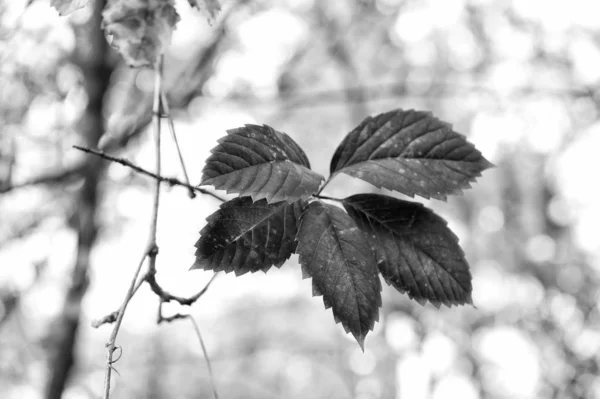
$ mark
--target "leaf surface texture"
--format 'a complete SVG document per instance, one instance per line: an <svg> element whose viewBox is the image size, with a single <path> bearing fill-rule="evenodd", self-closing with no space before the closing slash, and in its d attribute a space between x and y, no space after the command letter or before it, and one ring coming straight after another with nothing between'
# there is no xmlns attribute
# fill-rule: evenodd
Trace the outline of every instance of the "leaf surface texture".
<svg viewBox="0 0 600 399"><path fill-rule="evenodd" d="M313 296L322 295L326 309L331 307L336 322L341 322L347 333L351 332L362 348L367 332L373 329L381 303L381 286L373 253L364 235L358 228L353 220L341 209L318 201L310 203L303 216L297 238L298 242L297 250L304 277L312 277Z"/></svg>
<svg viewBox="0 0 600 399"><path fill-rule="evenodd" d="M301 198L305 199L316 192L324 179L321 175L310 170L310 164L303 150L286 134L275 130L268 126L245 125L245 127L229 130L227 136L219 140L219 145L212 150L212 154L208 159L203 171L203 179L201 185L212 185L217 189L227 190L228 193L237 193L241 196L250 196L256 201L265 198L270 203L281 201L293 202Z"/></svg>
<svg viewBox="0 0 600 399"><path fill-rule="evenodd" d="M458 239L447 226L446 221L431 210L418 203L401 200L387 196L375 194L359 194L344 199L343 203L348 213L366 234L377 255L378 267L386 282L422 304L427 300L438 307L442 304L449 306L468 303L472 304L471 294L472 288L469 266L458 243Z"/></svg>
<svg viewBox="0 0 600 399"><path fill-rule="evenodd" d="M487 168L492 166L464 136L453 131L450 125L437 119L427 112L408 110L396 110L367 118L348 134L338 147L332 159L330 170L330 174L343 173L364 180L378 187L397 191L410 196L419 195L426 198L446 199L448 194L459 194Z"/></svg>
<svg viewBox="0 0 600 399"><path fill-rule="evenodd" d="M298 230L299 221L302 211L302 201L297 201L293 203L281 202L274 204L269 204L264 200L254 202L248 197L242 197L223 203L218 211L207 218L207 224L200 233L200 238L195 245L197 249L195 262L191 269L199 269L229 272L233 271L238 275L261 270L266 272L274 265L279 268L294 252L296 247L295 237Z"/></svg>

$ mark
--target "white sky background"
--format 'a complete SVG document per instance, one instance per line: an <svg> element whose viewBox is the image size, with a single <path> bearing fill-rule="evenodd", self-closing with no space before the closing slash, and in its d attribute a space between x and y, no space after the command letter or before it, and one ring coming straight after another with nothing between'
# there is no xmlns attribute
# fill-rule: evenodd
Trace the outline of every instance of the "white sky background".
<svg viewBox="0 0 600 399"><path fill-rule="evenodd" d="M289 50L309 35L310 26L293 14L283 9L274 8L243 21L238 27L241 45L220 58L217 72L207 86L208 94L217 100L204 109L200 117L184 117L176 121L177 131L192 181L199 181L204 159L226 129L249 123L260 123L250 111L221 101L237 84L247 83L261 96L268 98L276 94L278 70L291 55ZM487 78L487 85L507 97L505 111L480 109L473 121L468 137L492 163L516 146L526 145L540 153L553 154L559 147L565 134L574 129L567 111L557 100L545 97L530 102L526 109L510 105L510 93L513 88L531 81L533 71L524 64L533 44L510 31L503 20L491 15L489 24L499 32L494 44L502 58L497 67ZM104 207L113 206L128 222L116 232L105 232L93 255L93 284L85 301L85 315L89 320L113 311L120 303L147 238L151 199L147 190L132 188L109 189ZM398 352L397 375L400 398L452 398L475 399L481 397L469 377L456 367L456 344L442 332L428 336L422 346L414 340L414 323L406 319L388 320L389 344ZM600 122L595 123L581 134L577 142L552 161L551 167L564 201L556 206L555 217L573 224L577 245L595 259L595 267L600 267L600 187L595 176L600 169ZM218 208L215 201L206 197L190 201L182 188L163 189L159 225L158 278L165 288L184 296L195 292L208 281L211 273L199 271L187 272L193 261L194 243L206 217ZM542 365L536 344L516 327L499 325L479 332L472 343L488 366L483 376L505 398L536 398ZM515 0L510 2L519 15L540 22L546 31L546 39L559 48L567 47L573 57L577 81L582 84L600 83L600 52L598 46L582 35L576 40L565 42L566 32L579 27L600 29L600 2L592 0L551 1ZM479 56L468 33L459 28L467 0L418 1L398 17L389 34L395 41L402 42L413 61L427 63L430 56L427 42L435 32L446 32L456 51L455 68L468 68ZM311 293L310 280L303 280L294 257L284 270L236 278L232 275L220 276L194 313L207 327L215 323L225 307L250 296L269 302ZM25 287L32 278L30 263L40 260L39 254L50 253L50 272L59 280L70 267L76 243L73 233L56 220L50 220L38 234L0 249L0 281ZM501 272L501 264L482 265L474 279L474 300L483 311L493 311L511 301L535 307L541 287L526 281L513 281ZM62 43L67 48L75 42L64 20L48 12L48 2L39 0L23 16L23 29L53 28L48 40ZM31 320L48 319L61 309L62 285L50 285L47 290L25 297L23 313ZM155 323L155 298L143 290L134 299L127 313L123 329L142 332ZM182 19L173 37L174 53L187 46L190 39L207 31L200 18L181 11ZM32 105L27 124L32 130L58 124L55 100L49 99ZM170 139L164 138L165 175L179 175L177 159ZM2 204L15 212L23 212L29 202L39 202L39 192L33 191L14 196L14 203ZM530 244L533 256L552 256L553 246L542 238ZM136 164L152 166L152 147L147 143L133 156ZM77 92L72 92L73 101L65 103L58 113L75 120L78 113ZM501 230L504 216L492 206L481 217ZM369 353L349 364L361 375L370 375ZM586 330L585 343L600 348L600 333ZM583 102L578 106L586 119L598 119L592 106ZM568 298L557 298L554 308L559 315L569 308ZM128 173L121 165L111 165L108 176L116 178ZM15 51L2 45L0 52L14 51L16 57L28 58L26 44ZM536 76L537 80L552 88L556 81L552 77ZM40 169L32 152L32 171L22 171L24 178ZM90 332L94 338L105 339L107 329ZM35 393L19 391L13 397L36 398ZM321 298L311 298L316 311L322 312ZM398 1L378 0L379 7L385 8ZM218 339L207 330L208 345ZM71 18L83 18L85 10L75 13ZM179 1L179 10L187 9L187 2ZM18 2L14 1L15 16L19 14ZM297 7L305 7L312 2L305 1ZM439 377L435 386L431 385L434 376ZM485 0L472 3L494 3Z"/></svg>

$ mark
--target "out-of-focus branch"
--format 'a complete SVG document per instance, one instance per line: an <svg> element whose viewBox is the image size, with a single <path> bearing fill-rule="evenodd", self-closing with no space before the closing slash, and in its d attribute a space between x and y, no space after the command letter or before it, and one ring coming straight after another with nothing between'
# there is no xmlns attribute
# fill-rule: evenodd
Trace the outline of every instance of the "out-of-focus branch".
<svg viewBox="0 0 600 399"><path fill-rule="evenodd" d="M0 305L2 305L3 311L0 315L0 328L4 323L10 316L17 307L21 298L21 294L15 290L10 289L5 292L0 292Z"/></svg>
<svg viewBox="0 0 600 399"><path fill-rule="evenodd" d="M54 185L67 183L77 178L81 178L86 164L85 162L81 162L67 169L42 174L26 181L14 184L9 184L0 186L0 195L17 189L40 185Z"/></svg>
<svg viewBox="0 0 600 399"><path fill-rule="evenodd" d="M365 91L358 87L354 86L356 82L360 82L360 74L353 59L353 55L345 40L346 35L337 17L327 13L327 3L319 3L315 9L318 22L320 26L324 27L326 40L328 44L328 51L331 57L338 66L340 71L344 88L343 91L348 101L346 101L349 109L350 120L351 124L357 123L356 118L361 118L368 114L365 103L366 96Z"/></svg>
<svg viewBox="0 0 600 399"><path fill-rule="evenodd" d="M183 182L175 178L169 177L165 177L142 168L136 165L127 159L114 156L105 153L105 152L75 145L72 147L81 151L99 156L104 159L121 164L122 165L130 168L139 173L152 178L160 182L166 183L172 186L181 186L210 196L222 202L226 200L212 192Z"/></svg>
<svg viewBox="0 0 600 399"><path fill-rule="evenodd" d="M407 82L385 82L361 85L348 86L343 89L317 90L303 93L299 92L286 94L286 96L275 100L249 96L235 96L228 100L241 104L245 107L270 106L276 103L287 109L312 108L347 103L379 101L412 97L420 98L433 96L450 98L461 97L469 93L481 93L515 98L533 96L563 96L571 98L581 98L592 97L600 91L600 86L580 87L555 87L525 86L511 90L509 94L500 94L497 88L480 84L464 84L452 82L438 82L433 90L427 93L411 93L407 91Z"/></svg>
<svg viewBox="0 0 600 399"><path fill-rule="evenodd" d="M0 195L11 191L34 186L45 185L49 186L56 185L62 185L72 183L84 177L89 161L84 159L69 166L61 170L41 174L30 179L19 183L4 185L0 185ZM104 147L107 151L114 151L124 148L133 139L140 135L144 130L148 123L141 123L127 133L117 135L107 140Z"/></svg>
<svg viewBox="0 0 600 399"><path fill-rule="evenodd" d="M12 230L0 236L0 248L8 242L26 237L29 234L34 230L41 225L43 221L47 219L47 214L42 212L31 215L29 218L24 218L19 225L15 226Z"/></svg>
<svg viewBox="0 0 600 399"><path fill-rule="evenodd" d="M202 94L202 90L205 84L213 74L214 65L226 42L227 32L227 28L230 18L234 14L234 10L239 12L240 6L244 1L236 1L229 7L223 10L220 24L207 44L197 55L190 67L186 69L173 79L165 94L177 94L171 98L171 108L184 108L188 106L193 99Z"/></svg>
<svg viewBox="0 0 600 399"><path fill-rule="evenodd" d="M101 193L101 184L105 168L101 160L88 157L82 163L76 174L72 171L68 172L63 171L58 174L59 181L69 180L77 175L83 181L74 194L74 200L78 205L72 219L77 238L77 248L67 290L64 299L62 311L50 333L51 346L49 350L48 363L49 376L45 389L45 399L60 399L68 383L69 377L77 362L76 350L83 300L89 285L89 271L91 263L91 256L96 240L99 224L97 216ZM85 109L79 122L80 140L86 145L92 147L96 146L104 131L104 100L110 86L112 67L107 61L109 52L107 43L101 29L102 11L105 1L100 0L93 2L91 15L87 23L74 26L77 43L72 56L74 62L81 70L83 77L82 83L87 99ZM45 178L44 182L56 183L57 179Z"/></svg>

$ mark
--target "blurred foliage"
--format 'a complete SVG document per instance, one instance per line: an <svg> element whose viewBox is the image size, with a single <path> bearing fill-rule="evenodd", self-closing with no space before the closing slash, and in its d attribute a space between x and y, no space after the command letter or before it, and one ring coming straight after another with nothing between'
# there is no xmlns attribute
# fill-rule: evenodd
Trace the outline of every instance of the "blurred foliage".
<svg viewBox="0 0 600 399"><path fill-rule="evenodd" d="M397 108L428 109L466 135L496 167L461 198L427 202L451 222L472 267L475 308L443 309L420 305L386 287L382 317L362 354L331 320L331 313L323 311L320 298L311 298L310 281L301 281L296 258L265 276L221 277L191 310L204 334L222 398L284 397L289 398L581 398L600 398L600 319L597 288L600 265L600 194L593 170L600 170L599 141L600 28L597 1L354 0L336 1L222 2L223 10L211 28L184 0L175 3L180 16L166 60L166 84L191 177L198 182L205 157L223 131L247 123L266 123L291 135L306 151L316 172L326 173L335 144L365 116ZM52 367L47 357L54 344L50 338L75 257L74 191L81 185L82 156L69 147L80 142L79 129L87 100L84 78L76 60L88 49L76 46L77 32L91 19L91 6L60 19L47 1L22 1L0 2L0 348L0 390L4 398L39 398ZM120 303L145 239L150 207L149 181L117 165L110 165L103 181L99 239L92 256L91 286L84 301L77 343L77 362L64 398L96 397L102 385L106 328L92 330L88 322L114 310ZM156 304L144 290L134 298L118 342L123 350L112 398L211 397L206 368L192 330L186 323L155 326ZM148 70L130 70L114 53L108 62L115 66L104 107L108 129L101 145L142 165L151 165L151 150L144 130L150 118L152 75ZM159 225L159 277L173 292L192 293L210 277L208 273L186 272L193 261L193 242L206 217L218 207L211 199L190 200L183 189L165 190ZM371 186L342 177L325 190L334 197ZM165 175L178 173L172 145L165 139Z"/></svg>

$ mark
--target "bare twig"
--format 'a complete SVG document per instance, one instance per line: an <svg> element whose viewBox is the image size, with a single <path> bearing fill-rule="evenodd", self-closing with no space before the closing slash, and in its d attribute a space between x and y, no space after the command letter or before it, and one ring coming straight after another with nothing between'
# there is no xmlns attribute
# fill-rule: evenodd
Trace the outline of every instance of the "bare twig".
<svg viewBox="0 0 600 399"><path fill-rule="evenodd" d="M167 302L174 301L180 304L189 306L196 302L200 297L204 295L218 274L215 273L203 289L196 294L192 296L186 298L173 295L168 292L161 287L157 282L155 278L156 270L149 270L146 276L146 280L149 284L155 294L160 297L162 302Z"/></svg>
<svg viewBox="0 0 600 399"><path fill-rule="evenodd" d="M135 283L147 256L150 251L145 251L140 261L123 302L116 317L115 322L111 335L107 344L107 356L105 373L104 390L103 399L109 399L110 391L110 381L114 363L113 356L116 347L115 342L127 307L134 293Z"/></svg>
<svg viewBox="0 0 600 399"><path fill-rule="evenodd" d="M101 326L105 324L109 324L114 323L117 319L120 309L115 311L101 318L92 321L91 325L95 328L99 328ZM133 290L132 297L133 297L141 286L145 281L146 275L138 280Z"/></svg>
<svg viewBox="0 0 600 399"><path fill-rule="evenodd" d="M184 174L185 182L188 186L191 186L190 181L185 165L179 144L177 137L173 120L167 98L164 91L161 91L162 108L166 117L168 124L169 130L176 147L179 159L183 174ZM195 192L193 188L188 188L190 197L193 198L195 197Z"/></svg>
<svg viewBox="0 0 600 399"><path fill-rule="evenodd" d="M219 399L218 391L217 390L214 375L211 364L205 344L203 339L198 325L194 318L190 314L186 315L178 313L167 317L163 316L162 311L162 306L163 302L159 303L158 316L158 323L167 322L172 322L176 320L188 319L192 324L197 337L200 343L207 366L210 381L213 393L215 399Z"/></svg>
<svg viewBox="0 0 600 399"><path fill-rule="evenodd" d="M138 281L134 288L133 297L143 282L148 282L152 290L160 299L162 303L173 301L185 306L190 306L206 293L212 283L219 274L215 273L206 285L197 293L189 297L182 297L173 295L162 288L156 280L155 276L156 270L152 273L149 269ZM111 324L115 322L119 313L119 309L101 318L92 321L92 327L97 328L105 324Z"/></svg>
<svg viewBox="0 0 600 399"><path fill-rule="evenodd" d="M142 168L126 159L107 154L103 151L91 149L89 148L75 145L72 147L84 152L96 155L104 159L121 164L132 169L137 172L152 178L158 181L166 183L172 186L181 186L210 196L224 203L226 200L213 192L185 183L175 178L169 177L165 177Z"/></svg>
<svg viewBox="0 0 600 399"><path fill-rule="evenodd" d="M193 317L189 314L188 318L192 324L202 348L203 353L206 361L208 371L211 384L213 390L213 394L215 399L219 399L218 393L216 387L215 380L207 350L204 342L198 325Z"/></svg>
<svg viewBox="0 0 600 399"><path fill-rule="evenodd" d="M161 120L160 116L161 108L162 79L163 67L163 56L160 56L156 66L155 77L153 112L153 128L155 135L155 172L159 177L161 174ZM156 241L158 220L158 213L160 193L160 180L156 180L154 196L154 201L150 232L150 247L157 247ZM152 251L154 252L149 254L150 260L151 266L155 260L158 251Z"/></svg>
<svg viewBox="0 0 600 399"><path fill-rule="evenodd" d="M140 263L132 280L128 291L117 316L116 321L107 346L107 356L104 387L104 399L109 399L110 393L111 376L114 362L113 356L116 346L115 344L119 329L124 316L127 305L133 296L139 273L146 257L149 259L149 269L155 268L156 257L158 253L158 247L156 241L161 180L156 179L155 184L154 199L148 245ZM161 175L161 154L160 145L161 127L160 112L162 76L162 67L163 59L161 55L155 67L155 79L153 113L153 124L155 136L155 152L156 161L155 168L157 177Z"/></svg>

